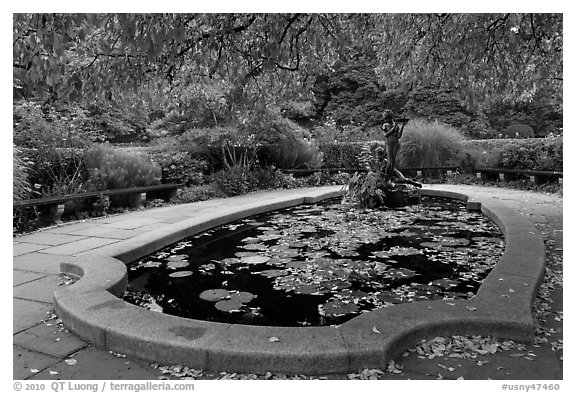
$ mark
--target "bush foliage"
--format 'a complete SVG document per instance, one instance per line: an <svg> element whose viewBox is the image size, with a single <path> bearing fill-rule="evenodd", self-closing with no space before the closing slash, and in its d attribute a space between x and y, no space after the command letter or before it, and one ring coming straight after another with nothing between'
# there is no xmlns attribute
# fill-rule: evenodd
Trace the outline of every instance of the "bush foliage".
<svg viewBox="0 0 576 393"><path fill-rule="evenodd" d="M28 178L30 168L30 164L26 157L23 156L21 150L14 146L13 147L13 164L12 168L13 180L13 202L15 202L29 198L32 192L32 188Z"/></svg>
<svg viewBox="0 0 576 393"><path fill-rule="evenodd" d="M533 128L529 125L525 124L514 123L503 130L502 134L501 134L503 138L516 138L520 139L527 138L533 138L535 135Z"/></svg>
<svg viewBox="0 0 576 393"><path fill-rule="evenodd" d="M559 136L557 137L523 139L508 139L467 141L463 143L464 148L461 157L462 166L470 170L477 168L497 168L535 170L563 171L563 138Z"/></svg>
<svg viewBox="0 0 576 393"><path fill-rule="evenodd" d="M116 189L132 187L152 185L160 183L161 175L161 170L159 166L150 162L147 157L116 149L108 145L97 145L86 152L85 159L86 167L88 174L87 189L94 190Z"/></svg>

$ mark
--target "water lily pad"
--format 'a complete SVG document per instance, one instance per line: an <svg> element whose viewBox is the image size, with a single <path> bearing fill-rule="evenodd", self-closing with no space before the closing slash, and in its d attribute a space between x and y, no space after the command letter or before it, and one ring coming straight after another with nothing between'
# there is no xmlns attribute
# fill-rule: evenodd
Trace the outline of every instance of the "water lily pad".
<svg viewBox="0 0 576 393"><path fill-rule="evenodd" d="M397 304L402 303L402 301L398 296L397 294L389 292L382 292L376 296L380 301L390 303Z"/></svg>
<svg viewBox="0 0 576 393"><path fill-rule="evenodd" d="M202 299L207 301L216 302L226 299L230 294L231 293L227 290L221 289L212 289L204 291L198 296Z"/></svg>
<svg viewBox="0 0 576 393"><path fill-rule="evenodd" d="M160 266L163 264L160 262L152 261L148 261L138 266L138 267L149 268L155 268Z"/></svg>
<svg viewBox="0 0 576 393"><path fill-rule="evenodd" d="M248 292L238 292L236 293L231 293L230 296L229 300L235 300L243 304L249 303L251 301L257 296L253 294Z"/></svg>
<svg viewBox="0 0 576 393"><path fill-rule="evenodd" d="M268 246L264 245L265 244L253 243L252 243L242 246L242 248L247 250L264 251L268 249Z"/></svg>
<svg viewBox="0 0 576 393"><path fill-rule="evenodd" d="M312 294L321 293L321 289L319 286L312 284L300 284L295 286L294 291L295 293L304 294Z"/></svg>
<svg viewBox="0 0 576 393"><path fill-rule="evenodd" d="M416 275L416 272L413 271L408 269L402 268L398 269L393 269L387 272L388 276L389 277L395 279L401 279L410 278Z"/></svg>
<svg viewBox="0 0 576 393"><path fill-rule="evenodd" d="M232 313L233 312L239 312L243 305L241 302L236 299L232 300L224 300L220 301L215 304L216 309L220 310L220 311Z"/></svg>
<svg viewBox="0 0 576 393"><path fill-rule="evenodd" d="M262 241L267 241L276 240L282 238L282 235L268 232L268 233L263 234L258 236L258 239Z"/></svg>
<svg viewBox="0 0 576 393"><path fill-rule="evenodd" d="M220 261L220 264L225 266L227 265L231 265L241 263L241 260L238 258L225 258Z"/></svg>
<svg viewBox="0 0 576 393"><path fill-rule="evenodd" d="M431 282L430 285L432 285L444 288L444 289L448 289L450 288L458 285L458 282L453 280L447 279L439 279Z"/></svg>
<svg viewBox="0 0 576 393"><path fill-rule="evenodd" d="M167 262L166 267L169 269L177 269L187 267L189 264L189 262L182 260L174 260L176 261L171 261Z"/></svg>
<svg viewBox="0 0 576 393"><path fill-rule="evenodd" d="M288 275L288 272L285 270L274 269L270 269L268 270L264 270L256 273L262 275L269 278L281 277L282 276Z"/></svg>
<svg viewBox="0 0 576 393"><path fill-rule="evenodd" d="M446 247L451 247L466 246L470 244L470 240L463 238L458 238L446 237L441 240L437 242Z"/></svg>
<svg viewBox="0 0 576 393"><path fill-rule="evenodd" d="M238 258L243 258L252 256L256 256L259 255L255 252L241 251L243 252L236 252L234 255Z"/></svg>
<svg viewBox="0 0 576 393"><path fill-rule="evenodd" d="M176 255L172 255L167 258L171 261L185 261L187 258L187 256L178 254Z"/></svg>
<svg viewBox="0 0 576 393"><path fill-rule="evenodd" d="M299 251L296 249L291 249L288 248L284 249L270 249L269 254L278 257L287 259L296 257L299 255Z"/></svg>
<svg viewBox="0 0 576 393"><path fill-rule="evenodd" d="M360 255L358 251L350 249L342 249L338 248L333 250L335 252L339 255L343 257L349 257L358 256Z"/></svg>
<svg viewBox="0 0 576 393"><path fill-rule="evenodd" d="M345 315L357 312L359 309L357 305L353 303L346 303L339 300L335 300L329 302L322 305L322 309L325 315L331 317L336 317Z"/></svg>
<svg viewBox="0 0 576 393"><path fill-rule="evenodd" d="M250 256L242 257L241 260L242 263L251 264L259 264L266 263L269 259L270 261L270 257L266 256L262 256L256 255L254 256Z"/></svg>
<svg viewBox="0 0 576 393"><path fill-rule="evenodd" d="M336 280L328 280L330 281L325 281L321 283L321 286L332 291L335 291L348 288L352 285L350 283L346 281Z"/></svg>
<svg viewBox="0 0 576 393"><path fill-rule="evenodd" d="M309 262L301 261L291 261L286 264L286 267L292 269L305 269L309 267L310 265L310 263Z"/></svg>
<svg viewBox="0 0 576 393"><path fill-rule="evenodd" d="M422 246L422 247L434 249L440 251L448 251L452 249L444 245L440 242L423 242L419 244Z"/></svg>
<svg viewBox="0 0 576 393"><path fill-rule="evenodd" d="M174 278L180 278L189 276L193 274L193 272L189 271L179 271L169 274L169 277Z"/></svg>
<svg viewBox="0 0 576 393"><path fill-rule="evenodd" d="M258 243L262 240L260 238L256 237L248 237L241 240L244 243L250 244L254 243Z"/></svg>
<svg viewBox="0 0 576 393"><path fill-rule="evenodd" d="M374 262L369 266L378 274L384 274L389 267L390 266L386 264L381 262Z"/></svg>

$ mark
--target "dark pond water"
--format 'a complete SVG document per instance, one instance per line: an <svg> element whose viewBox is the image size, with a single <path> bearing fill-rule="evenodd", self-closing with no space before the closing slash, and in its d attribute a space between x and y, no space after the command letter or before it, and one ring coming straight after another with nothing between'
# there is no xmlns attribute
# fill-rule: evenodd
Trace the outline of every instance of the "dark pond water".
<svg viewBox="0 0 576 393"><path fill-rule="evenodd" d="M231 323L284 326L318 326L340 324L364 312L401 303L430 299L468 299L473 297L483 280L498 260L504 249L503 236L495 225L480 213L467 211L464 204L450 200L424 197L421 205L383 211L358 209L332 201L322 205L300 206L254 217L213 229L180 242L133 263L129 268L129 287L125 297L127 301L152 310L189 318Z"/></svg>

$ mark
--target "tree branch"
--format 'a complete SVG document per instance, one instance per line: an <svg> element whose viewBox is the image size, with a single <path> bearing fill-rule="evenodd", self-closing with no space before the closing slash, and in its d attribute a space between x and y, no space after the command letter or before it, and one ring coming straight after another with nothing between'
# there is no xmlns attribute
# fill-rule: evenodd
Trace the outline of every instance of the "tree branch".
<svg viewBox="0 0 576 393"><path fill-rule="evenodd" d="M211 38L218 35L222 36L239 33L245 30L249 27L254 23L256 19L256 15L252 14L250 19L246 23L236 26L231 29L223 29L214 33L210 32L203 33L198 39L192 42L187 46L183 48L178 52L177 56L181 57L187 52L193 48L200 42L203 40Z"/></svg>
<svg viewBox="0 0 576 393"><path fill-rule="evenodd" d="M278 42L279 45L281 45L284 40L285 37L292 24L299 18L300 14L298 13L296 13L290 18L289 19Z"/></svg>

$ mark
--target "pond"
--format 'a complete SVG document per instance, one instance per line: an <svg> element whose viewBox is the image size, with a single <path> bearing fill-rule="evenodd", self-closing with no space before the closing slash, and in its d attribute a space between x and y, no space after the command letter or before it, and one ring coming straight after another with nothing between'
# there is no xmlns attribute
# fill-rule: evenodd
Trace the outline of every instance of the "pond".
<svg viewBox="0 0 576 393"><path fill-rule="evenodd" d="M228 323L276 326L315 326L338 325L364 312L397 304L421 300L454 299L471 299L504 250L504 239L497 226L480 213L467 211L464 203L447 199L423 197L422 204L387 210L361 209L334 201L316 205L302 205L249 218L203 232L137 261L129 266L129 286L125 296L126 301L151 310L188 318Z"/></svg>

